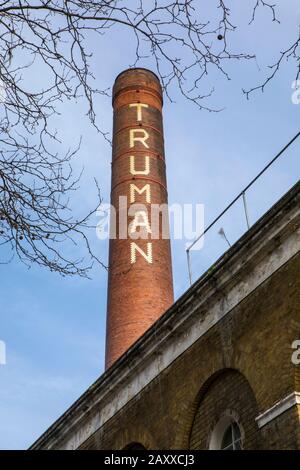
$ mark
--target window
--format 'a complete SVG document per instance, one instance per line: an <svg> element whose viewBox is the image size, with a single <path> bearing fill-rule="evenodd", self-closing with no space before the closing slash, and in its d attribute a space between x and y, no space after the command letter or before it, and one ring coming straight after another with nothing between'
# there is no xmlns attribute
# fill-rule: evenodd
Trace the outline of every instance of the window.
<svg viewBox="0 0 300 470"><path fill-rule="evenodd" d="M242 427L238 423L238 418L235 413L231 411L227 411L220 419L216 425L210 437L209 448L211 450L242 450L242 442L244 437L244 433Z"/></svg>
<svg viewBox="0 0 300 470"><path fill-rule="evenodd" d="M146 449L143 445L138 442L134 442L132 443L131 443L125 446L122 450L128 450L132 451L141 450L146 450Z"/></svg>
<svg viewBox="0 0 300 470"><path fill-rule="evenodd" d="M236 422L232 422L227 428L224 433L221 445L221 450L241 450L241 434L240 429L237 423Z"/></svg>

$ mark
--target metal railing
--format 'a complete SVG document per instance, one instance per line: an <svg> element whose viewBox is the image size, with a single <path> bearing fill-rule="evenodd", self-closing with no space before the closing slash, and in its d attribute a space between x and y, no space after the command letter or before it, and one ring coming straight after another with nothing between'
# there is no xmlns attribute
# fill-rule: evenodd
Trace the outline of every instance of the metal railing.
<svg viewBox="0 0 300 470"><path fill-rule="evenodd" d="M247 229L251 228L250 227L250 222L247 205L246 193L253 185L273 164L279 157L283 155L288 148L299 138L300 132L298 132L280 151L248 184L226 207L209 225L188 247L186 250L187 260L189 278L190 286L192 283L192 275L191 262L190 251L195 245L221 218L240 198L242 198L245 217L246 221ZM227 243L230 245L223 230L222 234L226 239Z"/></svg>

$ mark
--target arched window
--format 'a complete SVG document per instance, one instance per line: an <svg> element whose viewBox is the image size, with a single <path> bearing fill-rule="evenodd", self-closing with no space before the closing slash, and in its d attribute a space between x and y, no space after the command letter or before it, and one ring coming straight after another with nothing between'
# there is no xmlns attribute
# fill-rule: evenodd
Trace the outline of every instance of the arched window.
<svg viewBox="0 0 300 470"><path fill-rule="evenodd" d="M222 417L216 425L213 431L210 439L209 448L211 450L242 450L242 442L243 432L240 426L235 418L231 415L227 414Z"/></svg>
<svg viewBox="0 0 300 470"><path fill-rule="evenodd" d="M224 433L223 438L221 444L221 450L240 450L242 449L241 444L241 432L239 427L237 423L236 422L232 422L227 428Z"/></svg>

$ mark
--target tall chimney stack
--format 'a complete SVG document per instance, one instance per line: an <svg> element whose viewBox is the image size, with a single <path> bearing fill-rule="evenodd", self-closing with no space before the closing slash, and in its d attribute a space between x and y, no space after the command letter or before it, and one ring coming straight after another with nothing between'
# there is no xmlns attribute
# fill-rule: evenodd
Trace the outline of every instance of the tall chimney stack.
<svg viewBox="0 0 300 470"><path fill-rule="evenodd" d="M114 363L164 312L173 302L173 289L170 244L169 238L162 235L162 214L158 219L160 223L153 227L155 221L151 214L151 209L156 205L167 204L167 192L162 115L162 90L158 77L151 71L141 68L127 69L117 76L113 90L113 107L114 111L112 165L111 205L115 208L117 216L117 227L114 239L111 234L109 249L109 267L106 348L106 369ZM144 238L137 238L137 234L142 234ZM159 225L158 236L154 233Z"/></svg>

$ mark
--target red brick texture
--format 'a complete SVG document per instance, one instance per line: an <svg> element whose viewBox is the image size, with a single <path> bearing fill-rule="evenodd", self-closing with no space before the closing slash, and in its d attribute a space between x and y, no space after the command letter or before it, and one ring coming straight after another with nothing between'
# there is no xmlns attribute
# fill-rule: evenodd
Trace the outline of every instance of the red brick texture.
<svg viewBox="0 0 300 470"><path fill-rule="evenodd" d="M110 240L106 347L106 369L118 359L164 312L173 302L173 289L170 244L169 238L163 240L160 223L158 239L153 239L153 229L150 212L151 204L167 204L167 191L162 116L162 90L158 79L154 73L144 69L130 69L120 74L116 79L113 91L113 103L114 113L111 202L117 212L117 221L120 215L119 196L127 196L126 212L133 204L131 199L132 185L141 190L147 185L150 191L150 198L145 190L140 193L134 189L134 203L141 203L146 207L150 231L138 226L136 232L147 234L145 239L122 238L117 224L116 238ZM135 220L135 211L128 216L126 215L127 226ZM145 255L134 248L135 259L132 258L133 246L137 246ZM131 104L145 104L140 109ZM149 255L149 244L151 244L152 260ZM145 137L144 141L132 138ZM134 172L130 164L131 160L134 164ZM144 222L143 218L138 218L138 222ZM145 163L149 162L148 171ZM132 133L134 129L139 130Z"/></svg>

